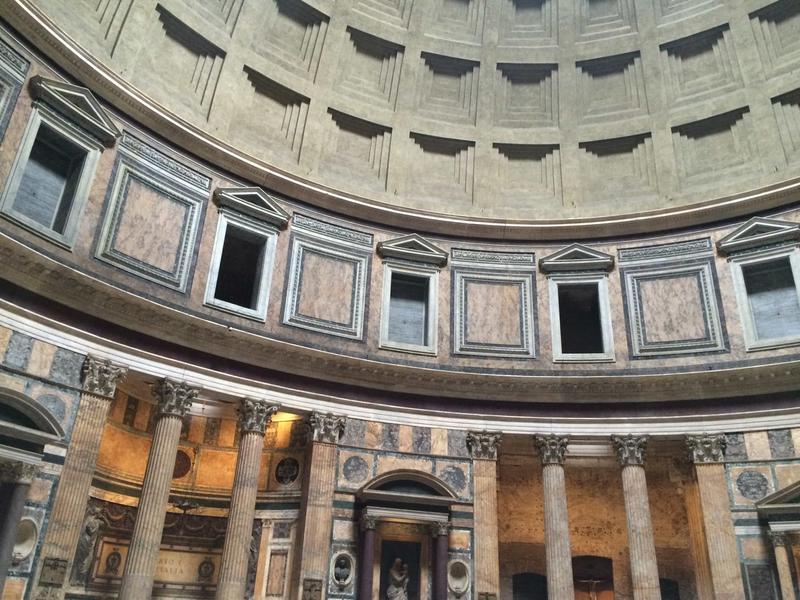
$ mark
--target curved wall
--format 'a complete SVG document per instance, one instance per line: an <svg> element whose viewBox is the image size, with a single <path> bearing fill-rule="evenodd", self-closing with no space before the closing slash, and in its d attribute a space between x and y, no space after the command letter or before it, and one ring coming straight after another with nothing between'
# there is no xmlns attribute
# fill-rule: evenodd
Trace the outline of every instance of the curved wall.
<svg viewBox="0 0 800 600"><path fill-rule="evenodd" d="M729 197L791 181L798 177L800 106L796 71L800 55L792 42L799 18L791 0L732 4L709 0L694 0L682 4L540 0L393 2L375 0L341 3L271 0L263 6L255 2L114 0L109 4L16 1L5 12L18 28L34 28L48 47L60 27L104 67L56 51L53 58L84 79L93 78L112 103L132 105L124 81L145 93L152 127L187 141L200 131L207 134L196 150L208 158L217 155L239 174L257 174L282 190L299 192L304 199L356 213L443 231L449 226L436 215L459 215L486 228L486 235L524 235L504 221L554 236L543 224L554 219L574 231L589 225L588 234L642 228L640 212L661 228L671 224L655 215L666 212L682 222L707 220L705 205L715 206L717 215L735 211ZM29 12L35 4L47 16L34 27ZM197 128L188 133L173 115ZM47 17L58 24L45 32Z"/></svg>

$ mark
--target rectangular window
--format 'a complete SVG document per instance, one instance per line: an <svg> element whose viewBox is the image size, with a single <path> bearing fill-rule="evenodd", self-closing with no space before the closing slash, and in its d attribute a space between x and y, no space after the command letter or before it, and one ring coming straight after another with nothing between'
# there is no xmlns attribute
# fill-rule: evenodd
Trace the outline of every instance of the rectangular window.
<svg viewBox="0 0 800 600"><path fill-rule="evenodd" d="M42 106L38 106L33 113L13 166L1 203L3 213L20 224L40 234L69 246L74 239L79 218L87 198L91 181L101 150L99 143Z"/></svg>
<svg viewBox="0 0 800 600"><path fill-rule="evenodd" d="M785 256L774 260L742 265L741 271L747 296L747 301L752 321L756 341L770 340L793 337L800 337L800 299L795 278L789 257Z"/></svg>
<svg viewBox="0 0 800 600"><path fill-rule="evenodd" d="M550 311L553 346L553 359L558 362L586 362L614 360L614 355L606 275L562 275L552 275L549 280L551 306Z"/></svg>
<svg viewBox="0 0 800 600"><path fill-rule="evenodd" d="M587 354L604 352L602 325L598 287L596 283L586 284L563 284L558 286L558 296L560 315L561 352L568 354Z"/></svg>
<svg viewBox="0 0 800 600"><path fill-rule="evenodd" d="M426 354L435 354L437 344L436 333L437 329L436 308L436 283L438 279L438 269L424 266L392 263L386 262L384 266L385 281L384 285L381 328L381 347L395 350Z"/></svg>
<svg viewBox="0 0 800 600"><path fill-rule="evenodd" d="M427 332L428 318L428 295L429 279L405 274L395 273L392 277L389 308L389 323L388 340L392 342L422 346L428 346Z"/></svg>
<svg viewBox="0 0 800 600"><path fill-rule="evenodd" d="M254 222L247 218L227 211L220 213L220 217L206 296L206 303L220 309L260 320L265 320L274 249L277 231L267 225Z"/></svg>

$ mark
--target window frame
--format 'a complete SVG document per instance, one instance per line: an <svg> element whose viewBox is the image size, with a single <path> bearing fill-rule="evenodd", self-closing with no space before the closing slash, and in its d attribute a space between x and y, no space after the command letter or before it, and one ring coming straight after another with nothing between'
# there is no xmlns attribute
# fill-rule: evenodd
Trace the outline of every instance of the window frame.
<svg viewBox="0 0 800 600"><path fill-rule="evenodd" d="M37 235L57 244L68 250L72 250L77 234L78 226L88 200L89 194L103 147L99 141L90 136L39 101L33 103L33 109L16 155L0 201L0 215ZM37 222L13 208L37 135L43 125L72 144L77 146L86 152L77 182L64 228L64 233L60 233Z"/></svg>
<svg viewBox="0 0 800 600"><path fill-rule="evenodd" d="M800 344L800 334L778 338L758 339L755 321L751 308L744 277L743 266L776 261L784 258L788 258L797 296L800 304L800 247L794 245L776 248L757 250L738 256L729 256L734 292L736 297L746 352L751 352L781 348Z"/></svg>
<svg viewBox="0 0 800 600"><path fill-rule="evenodd" d="M580 363L615 362L615 354L610 302L608 290L608 275L604 273L553 273L548 276L549 308L553 362L560 363ZM558 289L560 285L580 284L592 284L597 285L602 337L604 351L600 353L563 353L561 347L561 336L560 309L558 295Z"/></svg>
<svg viewBox="0 0 800 600"><path fill-rule="evenodd" d="M204 301L204 305L236 315L262 322L266 321L279 230L270 224L252 219L233 211L224 208L220 208L207 281ZM227 231L229 225L247 231L264 240L265 245L260 267L260 281L258 285L256 308L252 309L216 298L215 293L218 280L220 264Z"/></svg>
<svg viewBox="0 0 800 600"><path fill-rule="evenodd" d="M439 271L437 267L418 264L410 264L397 261L385 260L383 264L383 282L381 308L380 335L379 346L382 349L422 355L436 356L438 352L438 287ZM424 345L410 344L388 340L392 278L395 273L428 279L427 315L426 336L428 343Z"/></svg>

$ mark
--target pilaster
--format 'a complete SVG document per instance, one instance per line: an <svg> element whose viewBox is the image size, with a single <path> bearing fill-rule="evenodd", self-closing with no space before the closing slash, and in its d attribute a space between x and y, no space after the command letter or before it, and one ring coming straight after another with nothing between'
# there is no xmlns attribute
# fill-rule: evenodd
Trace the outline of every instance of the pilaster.
<svg viewBox="0 0 800 600"><path fill-rule="evenodd" d="M466 444L473 460L474 498L475 563L476 567L475 585L478 594L489 594L499 598L499 553L497 503L497 457L502 438L501 432L467 432Z"/></svg>

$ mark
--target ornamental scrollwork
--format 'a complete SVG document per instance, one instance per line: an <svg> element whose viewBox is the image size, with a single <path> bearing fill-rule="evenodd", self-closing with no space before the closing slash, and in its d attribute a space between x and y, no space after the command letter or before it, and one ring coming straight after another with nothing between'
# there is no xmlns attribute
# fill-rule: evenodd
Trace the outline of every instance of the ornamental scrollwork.
<svg viewBox="0 0 800 600"><path fill-rule="evenodd" d="M491 432L485 431L479 432L469 431L466 437L466 444L472 458L475 459L488 459L493 460L497 459L498 451L502 441L502 434L499 432Z"/></svg>
<svg viewBox="0 0 800 600"><path fill-rule="evenodd" d="M568 445L568 437L552 434L548 435L540 435L534 436L534 443L539 453L543 466L552 464L563 465Z"/></svg>
<svg viewBox="0 0 800 600"><path fill-rule="evenodd" d="M82 371L83 389L88 392L99 395L109 397L113 396L115 392L117 384L126 376L127 368L113 364L110 360L105 360L87 355L82 367Z"/></svg>
<svg viewBox="0 0 800 600"><path fill-rule="evenodd" d="M624 467L627 466L643 466L646 458L647 436L629 434L622 436L612 436L612 442L620 465Z"/></svg>
<svg viewBox="0 0 800 600"><path fill-rule="evenodd" d="M339 439L343 432L345 427L346 421L345 417L329 413L325 414L317 412L313 412L309 419L309 422L313 437L313 441L318 442L322 442L334 444L338 443Z"/></svg>
<svg viewBox="0 0 800 600"><path fill-rule="evenodd" d="M686 439L687 448L691 458L694 463L719 463L724 461L724 455L727 443L726 438L724 434L701 434L697 435L688 435Z"/></svg>
<svg viewBox="0 0 800 600"><path fill-rule="evenodd" d="M267 426L270 422L273 415L277 412L279 407L276 405L271 405L265 401L246 397L241 399L238 411L238 422L241 433L250 432L264 434Z"/></svg>
<svg viewBox="0 0 800 600"><path fill-rule="evenodd" d="M186 415L191 405L198 398L199 390L191 387L186 382L176 382L169 379L165 378L157 381L152 385L152 395L156 399L158 406L158 412L159 416L164 415L175 416L182 418Z"/></svg>

